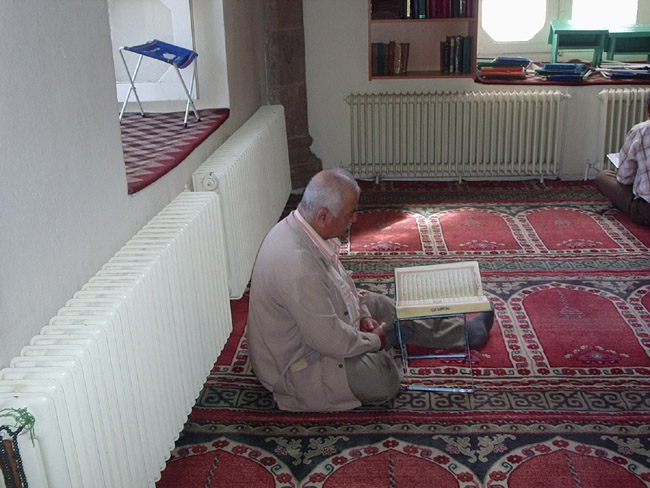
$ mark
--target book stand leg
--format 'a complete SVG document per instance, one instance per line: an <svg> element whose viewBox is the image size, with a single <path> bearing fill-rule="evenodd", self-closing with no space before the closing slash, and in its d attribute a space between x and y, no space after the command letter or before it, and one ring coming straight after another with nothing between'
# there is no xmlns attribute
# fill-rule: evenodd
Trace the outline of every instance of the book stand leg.
<svg viewBox="0 0 650 488"><path fill-rule="evenodd" d="M404 373L404 378L407 384L406 389L409 390L438 392L461 393L472 393L475 391L473 371L473 365L466 324L466 314L461 314L463 318L465 342L465 350L463 353L441 354L415 355L408 355L406 344L402 340L400 324L400 319L395 319L395 326L398 344L399 345ZM469 366L469 372L470 386L466 388L442 387L419 386L411 384L408 372L408 361L411 359L458 359L460 358L467 359ZM437 318L442 316L434 317L421 317L413 319L409 318L409 320L413 320Z"/></svg>

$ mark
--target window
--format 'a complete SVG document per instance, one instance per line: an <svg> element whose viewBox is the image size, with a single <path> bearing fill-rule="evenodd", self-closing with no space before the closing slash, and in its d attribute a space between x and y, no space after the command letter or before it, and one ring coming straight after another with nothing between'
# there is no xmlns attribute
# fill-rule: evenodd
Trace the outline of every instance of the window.
<svg viewBox="0 0 650 488"><path fill-rule="evenodd" d="M482 27L493 40L501 42L518 41L528 41L544 27L546 16L546 0L529 0L525 1L517 0L483 0L483 14L481 20Z"/></svg>
<svg viewBox="0 0 650 488"><path fill-rule="evenodd" d="M640 22L650 22L646 10L641 8L638 0L572 0L480 0L478 39L478 52L480 56L512 55L529 57L534 60L548 61L550 50L548 40L550 19L571 19L575 21L602 24L608 26Z"/></svg>
<svg viewBox="0 0 650 488"><path fill-rule="evenodd" d="M638 5L638 0L616 0L615 4L610 0L573 0L571 19L576 21L601 25L608 27L634 23L636 22Z"/></svg>

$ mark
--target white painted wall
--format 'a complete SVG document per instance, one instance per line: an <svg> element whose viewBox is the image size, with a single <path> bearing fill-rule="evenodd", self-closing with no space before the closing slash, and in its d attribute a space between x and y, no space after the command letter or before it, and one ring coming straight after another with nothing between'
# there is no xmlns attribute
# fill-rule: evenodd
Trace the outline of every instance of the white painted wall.
<svg viewBox="0 0 650 488"><path fill-rule="evenodd" d="M489 91L514 89L510 87L479 84L470 79L380 80L368 81L368 7L367 0L304 0L304 15L309 128L314 141L311 148L326 168L350 164L350 142L349 109L344 97L352 93L458 91ZM584 177L586 161L593 163L600 158L597 153L599 109L601 103L596 95L605 87L601 85L574 87L561 86L547 87L533 87L537 89L554 88L571 95L568 105L564 150L562 156L562 178L567 179L579 179ZM650 15L645 6L639 13L639 17Z"/></svg>
<svg viewBox="0 0 650 488"><path fill-rule="evenodd" d="M262 0L224 0L222 12L220 0L200 0L195 20L197 44L208 50L211 42L218 42L211 33L211 23L223 16L228 27L225 37L229 73L246 74L245 81L229 76L231 116L224 126L208 140L211 147L198 152L151 186L134 195L128 196L122 152L106 0L69 0L52 2L22 0L0 3L0 43L4 51L15 56L0 73L0 268L0 368L5 367L64 304L125 242L190 183L192 171L260 106L265 97L262 74L264 61Z"/></svg>

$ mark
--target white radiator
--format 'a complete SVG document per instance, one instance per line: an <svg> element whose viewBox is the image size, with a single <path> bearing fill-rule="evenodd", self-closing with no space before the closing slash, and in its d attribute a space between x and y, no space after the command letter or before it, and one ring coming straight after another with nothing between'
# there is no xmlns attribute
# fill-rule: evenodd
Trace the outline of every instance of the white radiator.
<svg viewBox="0 0 650 488"><path fill-rule="evenodd" d="M436 178L509 177L542 177L558 175L566 108L562 101L570 96L559 91L530 91L526 92L463 92L353 94L345 98L350 107L351 153L351 172L359 178Z"/></svg>
<svg viewBox="0 0 650 488"><path fill-rule="evenodd" d="M648 117L646 105L646 97L650 88L626 88L622 89L604 89L598 95L602 103L600 112L599 135L599 141L601 145L599 152L602 161L606 161L606 154L614 152L618 152L623 144L627 133L635 124L645 121Z"/></svg>
<svg viewBox="0 0 650 488"><path fill-rule="evenodd" d="M234 300L240 298L247 287L257 253L262 241L270 229L278 220L285 206L291 190L291 181L284 110L281 105L261 106L257 112L226 140L193 174L193 186L196 191L215 191L221 195L226 241L230 295Z"/></svg>
<svg viewBox="0 0 650 488"><path fill-rule="evenodd" d="M226 277L220 201L213 192L187 192L180 195L156 216L105 265L58 313L0 374L0 409L26 408L35 418L33 445L28 434L20 434L19 445L29 487L117 488L154 486L208 374L227 339L232 326Z"/></svg>

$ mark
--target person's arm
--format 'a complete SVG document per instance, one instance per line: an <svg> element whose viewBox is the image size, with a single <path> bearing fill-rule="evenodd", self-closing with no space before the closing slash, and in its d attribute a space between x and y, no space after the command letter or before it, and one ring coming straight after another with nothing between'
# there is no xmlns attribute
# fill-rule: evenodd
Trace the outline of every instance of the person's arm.
<svg viewBox="0 0 650 488"><path fill-rule="evenodd" d="M382 329L369 332L357 329L339 318L336 312L336 307L332 300L332 296L337 292L328 287L328 280L323 274L322 268L303 263L303 272L290 282L287 292L296 299L289 301L290 312L301 331L306 345L327 357L343 358L352 357L367 352L379 350L385 340Z"/></svg>
<svg viewBox="0 0 650 488"><path fill-rule="evenodd" d="M617 172L617 180L619 183L629 185L633 183L637 172L637 160L636 156L640 143L637 131L633 128L628 134L624 143L619 153L619 166Z"/></svg>

